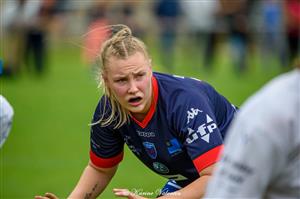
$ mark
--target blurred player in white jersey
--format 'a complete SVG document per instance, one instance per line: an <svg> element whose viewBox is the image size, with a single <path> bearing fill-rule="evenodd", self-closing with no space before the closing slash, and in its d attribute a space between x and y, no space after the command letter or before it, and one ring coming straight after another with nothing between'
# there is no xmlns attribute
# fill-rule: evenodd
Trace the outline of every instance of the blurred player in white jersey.
<svg viewBox="0 0 300 199"><path fill-rule="evenodd" d="M206 195L207 198L270 198L274 199L285 198L300 198L300 66L298 62L298 67L294 70L288 73L282 75L274 79L248 100L241 108L228 132L229 134L226 140L222 158L219 165L217 166L213 177L209 184Z"/></svg>
<svg viewBox="0 0 300 199"><path fill-rule="evenodd" d="M12 106L9 103L1 94L0 96L0 148L2 147L5 141L9 134L11 127L11 126L13 115L14 114Z"/></svg>

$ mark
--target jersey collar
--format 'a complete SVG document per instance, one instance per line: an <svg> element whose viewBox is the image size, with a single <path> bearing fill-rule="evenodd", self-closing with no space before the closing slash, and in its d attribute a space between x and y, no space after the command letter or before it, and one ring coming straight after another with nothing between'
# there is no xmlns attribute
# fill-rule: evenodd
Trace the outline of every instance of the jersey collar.
<svg viewBox="0 0 300 199"><path fill-rule="evenodd" d="M150 108L147 114L143 120L142 122L138 121L135 117L131 115L131 117L140 127L145 128L148 124L149 122L152 118L155 112L156 108L156 106L158 98L158 86L157 79L156 79L153 74L152 79L152 88L154 96L153 97Z"/></svg>

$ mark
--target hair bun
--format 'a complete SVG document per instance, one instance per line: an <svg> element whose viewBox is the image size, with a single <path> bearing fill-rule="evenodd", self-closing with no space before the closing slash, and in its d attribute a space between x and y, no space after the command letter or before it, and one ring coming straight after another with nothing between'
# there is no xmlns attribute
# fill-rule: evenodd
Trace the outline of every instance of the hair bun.
<svg viewBox="0 0 300 199"><path fill-rule="evenodd" d="M112 25L111 28L112 37L123 37L121 38L132 36L132 34L131 29L127 26L123 24L118 24L116 25Z"/></svg>

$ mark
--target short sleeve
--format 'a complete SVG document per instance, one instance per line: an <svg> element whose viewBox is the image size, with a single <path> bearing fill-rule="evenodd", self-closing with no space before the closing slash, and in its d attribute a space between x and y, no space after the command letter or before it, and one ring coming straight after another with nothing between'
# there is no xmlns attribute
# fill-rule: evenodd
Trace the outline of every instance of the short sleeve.
<svg viewBox="0 0 300 199"><path fill-rule="evenodd" d="M175 114L177 130L180 134L183 139L183 144L192 160L198 172L201 172L202 170L218 161L219 153L223 146L223 139L218 127L215 115L212 109L211 104L207 95L201 93L193 95L193 97L187 98L182 99L183 105L177 107L177 110Z"/></svg>
<svg viewBox="0 0 300 199"><path fill-rule="evenodd" d="M92 163L99 167L106 168L112 167L118 164L123 158L123 154L124 142L120 133L111 126L103 127L98 123L93 125L92 125L90 133L90 159ZM102 104L101 100L96 109L93 120L93 123L97 122L101 117Z"/></svg>

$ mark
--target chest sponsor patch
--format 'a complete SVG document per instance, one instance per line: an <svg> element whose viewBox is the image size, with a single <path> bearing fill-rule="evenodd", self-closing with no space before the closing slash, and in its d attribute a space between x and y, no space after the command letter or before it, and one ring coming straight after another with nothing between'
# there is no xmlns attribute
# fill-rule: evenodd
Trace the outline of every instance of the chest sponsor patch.
<svg viewBox="0 0 300 199"><path fill-rule="evenodd" d="M152 159L156 159L157 155L157 151L155 145L153 143L149 142L143 142L143 145L147 153Z"/></svg>
<svg viewBox="0 0 300 199"><path fill-rule="evenodd" d="M177 139L175 138L172 139L166 142L167 148L168 146L168 151L171 156L174 156L181 152L182 152L181 145Z"/></svg>
<svg viewBox="0 0 300 199"><path fill-rule="evenodd" d="M153 162L153 166L154 170L158 172L158 173L165 174L169 173L169 171L168 167L163 164L159 162Z"/></svg>

